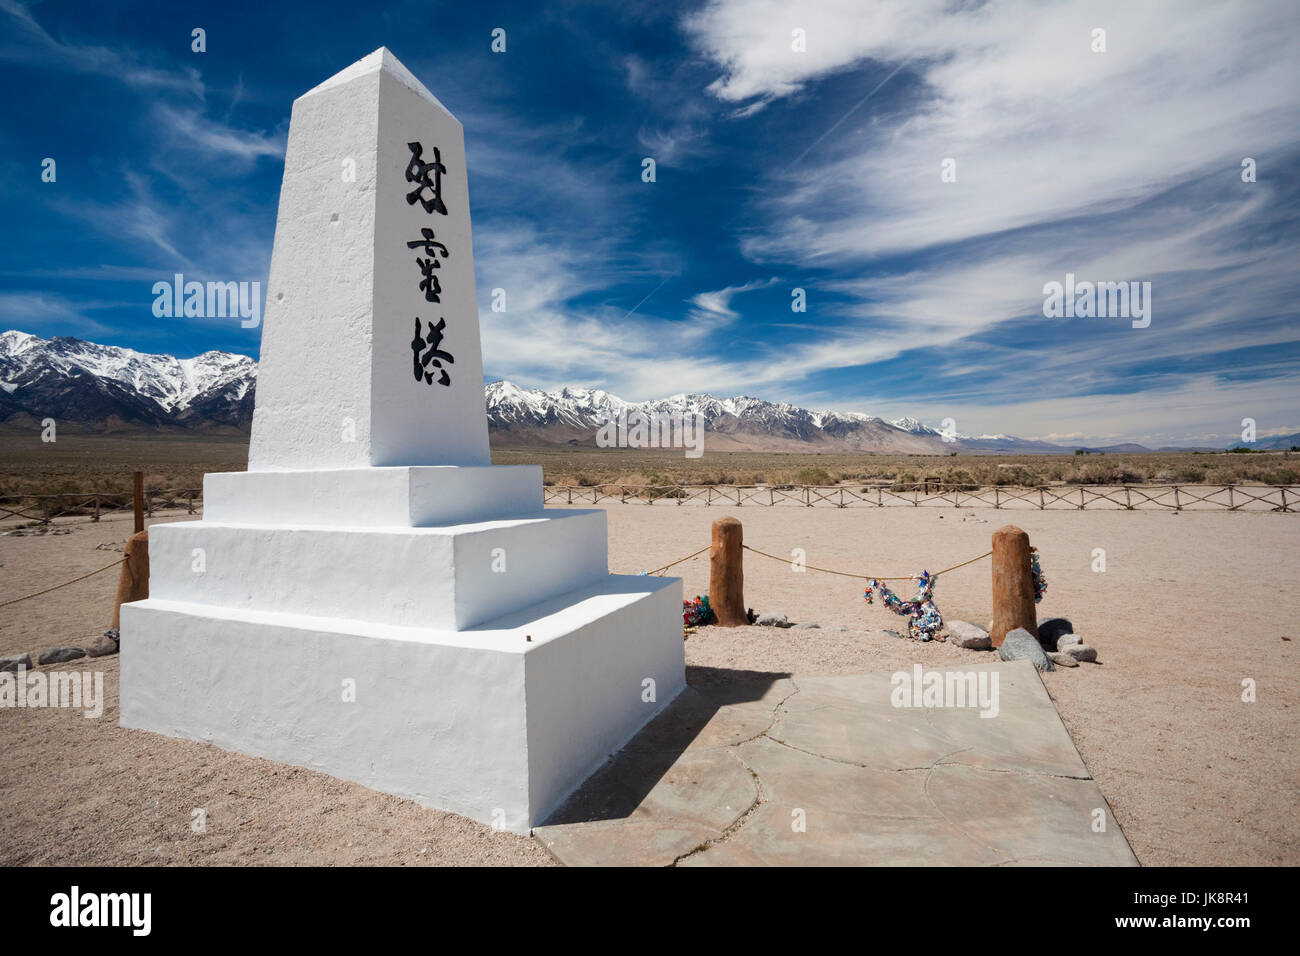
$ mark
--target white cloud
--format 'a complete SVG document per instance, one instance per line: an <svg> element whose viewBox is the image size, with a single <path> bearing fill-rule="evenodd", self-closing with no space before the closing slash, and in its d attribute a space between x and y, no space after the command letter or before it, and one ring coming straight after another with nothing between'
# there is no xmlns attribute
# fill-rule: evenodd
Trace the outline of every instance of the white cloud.
<svg viewBox="0 0 1300 956"><path fill-rule="evenodd" d="M284 154L286 141L284 135L271 135L260 132L239 130L227 124L208 118L200 109L160 104L154 107L155 128L168 148L193 156L197 154L212 163L229 165L231 160L249 163L261 158L281 158Z"/></svg>
<svg viewBox="0 0 1300 956"><path fill-rule="evenodd" d="M928 406L937 417L955 416L965 431L1065 432L1068 419L1084 434L1170 434L1179 418L1208 414L1208 406L1255 402L1294 422L1294 393L1278 375L1252 383L1204 368L1232 350L1287 345L1300 340L1294 305L1300 236L1279 224L1277 172L1300 150L1300 104L1293 65L1300 60L1300 8L1292 3L1074 2L895 0L867 5L851 0L823 0L791 7L776 0L715 0L684 21L694 45L719 71L708 92L749 112L786 97L798 102L800 121L786 151L801 162L772 165L757 205L760 225L742 237L742 251L756 262L831 271L832 279L810 280L810 309L827 331L785 350L778 370L787 396L817 397L819 372L892 362L905 355L942 398ZM1053 327L1041 318L1042 285L1070 271L1085 279L1153 281L1156 309L1151 329L1120 331L1094 319ZM867 93L899 67L901 71L869 105L848 114L818 104L819 82L855 70ZM1052 400L1022 396L1025 373L1051 382ZM1260 163L1260 182L1241 183L1240 161L1249 155ZM876 411L900 399L871 393L860 399ZM805 29L808 53L791 51L790 31ZM1200 372L1156 371L1172 361L1191 361ZM1106 29L1107 52L1090 50L1095 27ZM957 182L941 180L941 162L956 160ZM783 387L766 367L752 381ZM1151 388L1165 413L1144 410ZM925 402L898 410L925 416Z"/></svg>
<svg viewBox="0 0 1300 956"><path fill-rule="evenodd" d="M0 13L8 15L13 32L9 34L10 42L0 43L0 59L46 68L54 67L111 78L139 90L184 92L203 99L204 87L198 70L190 67L172 70L149 66L124 50L91 44L74 43L54 38L35 18L27 6L14 0L0 0Z"/></svg>

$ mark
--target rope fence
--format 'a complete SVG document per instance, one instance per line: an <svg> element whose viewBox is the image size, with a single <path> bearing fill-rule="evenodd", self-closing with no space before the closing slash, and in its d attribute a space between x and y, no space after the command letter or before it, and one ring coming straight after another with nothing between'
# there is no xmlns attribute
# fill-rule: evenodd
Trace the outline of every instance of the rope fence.
<svg viewBox="0 0 1300 956"><path fill-rule="evenodd" d="M814 571L864 582L863 598L868 605L879 603L892 612L908 619L908 635L922 642L938 638L945 625L934 598L935 583L942 576L992 558L993 621L985 646L998 647L1009 632L1021 627L1037 635L1036 607L1047 589L1037 548L1033 547L1026 532L1010 524L993 532L990 550L934 572L923 570L917 575L884 575L809 565L792 553L791 559L744 544L741 521L732 516L722 516L712 522L712 544L642 575L662 576L665 571L708 552L710 556L708 592L683 602L683 636L685 640L700 625L714 624L725 628L757 623L789 627L787 620L764 620L745 604L744 552L789 565L800 571ZM909 600L895 593L885 582L911 582L917 582L916 594Z"/></svg>
<svg viewBox="0 0 1300 956"><path fill-rule="evenodd" d="M127 559L123 557L110 564L70 580L39 591L0 603L0 608L7 607L14 604L49 593L121 565Z"/></svg>
<svg viewBox="0 0 1300 956"><path fill-rule="evenodd" d="M916 579L914 575L889 576L857 572L851 572L819 567L802 563L804 569L840 576L864 580L895 581L908 581ZM645 574L650 575L662 576L662 572L711 550L710 545ZM991 550L983 554L940 571L934 572L929 576L934 578L985 559L994 554ZM757 555L787 564L792 563L792 559L764 552L748 545L741 544L742 548Z"/></svg>

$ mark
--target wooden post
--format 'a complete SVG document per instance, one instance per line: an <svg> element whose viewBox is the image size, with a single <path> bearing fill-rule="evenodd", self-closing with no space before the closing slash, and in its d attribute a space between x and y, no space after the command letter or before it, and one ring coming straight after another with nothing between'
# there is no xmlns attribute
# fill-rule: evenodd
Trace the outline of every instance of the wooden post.
<svg viewBox="0 0 1300 956"><path fill-rule="evenodd" d="M145 600L149 595L149 570L148 537L147 531L141 531L128 539L121 568L111 627L117 631L120 627L120 609L122 604Z"/></svg>
<svg viewBox="0 0 1300 956"><path fill-rule="evenodd" d="M134 534L139 534L145 530L144 515L143 473L137 470L133 475Z"/></svg>
<svg viewBox="0 0 1300 956"><path fill-rule="evenodd" d="M709 598L719 626L729 627L747 625L748 621L743 594L743 534L741 522L732 517L724 517L713 521L710 557L710 575Z"/></svg>
<svg viewBox="0 0 1300 956"><path fill-rule="evenodd" d="M1028 534L1017 527L1008 525L995 532L992 537L992 571L993 617L991 636L993 647L1000 647L1009 631L1023 627L1036 637L1038 633L1030 559L1030 542Z"/></svg>
<svg viewBox="0 0 1300 956"><path fill-rule="evenodd" d="M94 498L94 510L93 521L97 523L100 519L100 499L97 494Z"/></svg>

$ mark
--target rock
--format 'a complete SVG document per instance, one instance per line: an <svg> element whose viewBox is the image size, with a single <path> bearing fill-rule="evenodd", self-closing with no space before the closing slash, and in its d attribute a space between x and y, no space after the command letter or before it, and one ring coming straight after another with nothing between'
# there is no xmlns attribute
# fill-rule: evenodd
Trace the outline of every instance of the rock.
<svg viewBox="0 0 1300 956"><path fill-rule="evenodd" d="M86 656L86 651L76 647L55 647L47 649L41 653L38 659L39 664L44 665L61 663L79 659Z"/></svg>
<svg viewBox="0 0 1300 956"><path fill-rule="evenodd" d="M801 623L800 624L792 625L796 628L803 629L820 629L820 625L813 623Z"/></svg>
<svg viewBox="0 0 1300 956"><path fill-rule="evenodd" d="M1023 628L1016 628L1007 634L999 650L999 656L1003 661L1030 660L1039 671L1053 671L1054 666L1039 642L1030 632Z"/></svg>
<svg viewBox="0 0 1300 956"><path fill-rule="evenodd" d="M906 638L904 634L895 630L887 630L889 629L883 631L884 634L897 638L901 639Z"/></svg>
<svg viewBox="0 0 1300 956"><path fill-rule="evenodd" d="M1047 652L1047 656L1054 664L1066 667L1078 667L1080 663L1068 654L1060 651Z"/></svg>
<svg viewBox="0 0 1300 956"><path fill-rule="evenodd" d="M970 649L986 650L991 649L991 638L988 632L974 624L958 620L947 621L948 642L957 646Z"/></svg>
<svg viewBox="0 0 1300 956"><path fill-rule="evenodd" d="M1083 643L1082 638L1074 634L1063 634L1058 638L1057 645L1057 650L1064 651L1069 646Z"/></svg>
<svg viewBox="0 0 1300 956"><path fill-rule="evenodd" d="M787 628L792 626L785 615L770 613L759 614L754 623L759 626L767 626Z"/></svg>
<svg viewBox="0 0 1300 956"><path fill-rule="evenodd" d="M105 634L96 638L87 646L86 651L88 655L93 658L117 654L119 650L119 642L109 635Z"/></svg>
<svg viewBox="0 0 1300 956"><path fill-rule="evenodd" d="M1057 640L1061 635L1073 633L1073 625L1065 618L1053 618L1038 624L1038 640L1043 647L1048 650L1056 650L1058 646Z"/></svg>
<svg viewBox="0 0 1300 956"><path fill-rule="evenodd" d="M1097 652L1095 648L1086 644L1074 644L1066 647L1064 652L1078 661L1089 662L1096 662L1097 658Z"/></svg>
<svg viewBox="0 0 1300 956"><path fill-rule="evenodd" d="M30 655L26 653L18 656L0 657L0 672L9 671L15 671L21 668L32 668L32 662Z"/></svg>

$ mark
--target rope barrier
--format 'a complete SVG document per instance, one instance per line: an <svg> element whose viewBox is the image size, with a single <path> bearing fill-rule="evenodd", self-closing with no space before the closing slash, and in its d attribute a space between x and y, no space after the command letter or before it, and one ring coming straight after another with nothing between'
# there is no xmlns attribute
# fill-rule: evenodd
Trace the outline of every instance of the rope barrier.
<svg viewBox="0 0 1300 956"><path fill-rule="evenodd" d="M887 581L907 581L915 579L912 575L888 577L856 572L848 572L808 565L803 565L809 570L857 579ZM653 571L645 572L650 575L657 575L664 571L710 550L710 545ZM982 560L991 556L994 552L990 551L961 563L934 573L931 577L936 577ZM747 545L742 545L743 549L750 551L758 555L785 563L789 563L790 559L767 553Z"/></svg>
<svg viewBox="0 0 1300 956"><path fill-rule="evenodd" d="M710 545L669 564L655 570L646 573L650 575L656 575L667 569L675 566L699 555L711 549Z"/></svg>
<svg viewBox="0 0 1300 956"><path fill-rule="evenodd" d="M49 593L53 591L85 579L117 566L125 560L125 556L111 564L68 581L43 590L4 602L0 602L0 608Z"/></svg>
<svg viewBox="0 0 1300 956"><path fill-rule="evenodd" d="M803 565L808 569L836 575L866 580L891 581L906 581L915 579L913 575L888 577L862 573L840 571L808 565ZM934 573L930 577L935 577L953 571L991 556L993 552L991 551L948 568ZM744 549L765 557L785 563L790 563L790 559L766 553L747 545L741 545Z"/></svg>

